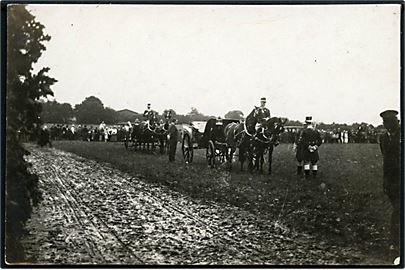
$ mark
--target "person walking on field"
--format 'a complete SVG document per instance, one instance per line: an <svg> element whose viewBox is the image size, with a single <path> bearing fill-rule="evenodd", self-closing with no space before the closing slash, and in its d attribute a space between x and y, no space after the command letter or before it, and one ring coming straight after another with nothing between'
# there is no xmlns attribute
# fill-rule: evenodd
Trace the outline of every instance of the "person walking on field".
<svg viewBox="0 0 405 270"><path fill-rule="evenodd" d="M383 120L383 124L386 130L380 137L380 147L383 157L383 188L384 192L388 197L392 206L391 220L390 233L390 244L389 249L394 258L399 257L399 251L400 229L399 225L400 221L400 124L397 118L398 111L392 110L386 110L380 114Z"/></svg>
<svg viewBox="0 0 405 270"><path fill-rule="evenodd" d="M179 137L179 133L176 126L177 120L173 118L169 126L168 133L168 144L169 160L170 162L174 162L175 160L176 149Z"/></svg>
<svg viewBox="0 0 405 270"><path fill-rule="evenodd" d="M322 139L320 133L314 127L312 123L312 116L307 116L305 122L306 125L299 135L298 139L296 143L296 156L298 164L297 169L297 174L300 175L302 174L302 162L304 166L305 177L309 177L312 171L313 178L316 178L318 172L318 168L317 163L319 160L319 155L318 148L322 143Z"/></svg>

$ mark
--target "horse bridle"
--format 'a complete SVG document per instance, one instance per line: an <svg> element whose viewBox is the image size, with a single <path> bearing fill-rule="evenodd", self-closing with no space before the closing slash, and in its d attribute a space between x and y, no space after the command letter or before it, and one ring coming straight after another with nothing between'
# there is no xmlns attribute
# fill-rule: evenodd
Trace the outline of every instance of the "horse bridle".
<svg viewBox="0 0 405 270"><path fill-rule="evenodd" d="M261 142L262 143L266 143L264 144L271 143L275 135L275 134L272 133L270 137L266 136L265 132L263 130L261 133L262 135L267 141L262 140L256 136L255 135L255 139ZM274 126L274 130L276 130L278 128L278 124L277 122L272 126Z"/></svg>

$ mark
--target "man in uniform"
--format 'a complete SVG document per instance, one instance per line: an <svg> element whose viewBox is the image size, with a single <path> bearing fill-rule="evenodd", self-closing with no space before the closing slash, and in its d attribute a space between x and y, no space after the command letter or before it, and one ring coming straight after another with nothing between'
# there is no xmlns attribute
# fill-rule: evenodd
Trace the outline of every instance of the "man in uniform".
<svg viewBox="0 0 405 270"><path fill-rule="evenodd" d="M145 120L149 120L149 118L152 112L151 108L151 104L149 102L147 105L147 109L144 111L143 116L145 119Z"/></svg>
<svg viewBox="0 0 405 270"><path fill-rule="evenodd" d="M262 120L266 118L271 118L270 111L265 105L266 105L266 98L264 97L263 96L260 100L260 106L255 108L254 110L258 110L260 113L260 120L259 118L255 128L256 130L256 132L259 132L261 130L262 126Z"/></svg>
<svg viewBox="0 0 405 270"><path fill-rule="evenodd" d="M270 110L265 106L266 104L266 98L264 97L262 97L260 101L260 105L259 109L262 111L264 119L265 118L269 118L271 117L270 114Z"/></svg>
<svg viewBox="0 0 405 270"><path fill-rule="evenodd" d="M175 157L177 144L179 137L179 133L177 129L176 124L177 120L176 119L172 119L168 130L168 144L169 150L168 148L169 156L169 160L170 162L174 162L175 161Z"/></svg>
<svg viewBox="0 0 405 270"><path fill-rule="evenodd" d="M399 229L400 209L400 125L397 116L398 112L394 110L386 110L380 114L383 120L383 124L386 129L385 133L380 136L380 147L383 157L383 189L390 201L393 209L391 217L390 240L390 250L395 253L394 257L399 257L399 235L400 227Z"/></svg>
<svg viewBox="0 0 405 270"><path fill-rule="evenodd" d="M314 127L312 123L312 116L307 116L305 121L305 125L302 131L299 133L296 144L297 172L298 176L302 174L302 164L303 162L304 172L306 177L310 176L311 171L314 178L317 176L318 168L317 164L319 157L318 149L322 142L321 136L319 132Z"/></svg>

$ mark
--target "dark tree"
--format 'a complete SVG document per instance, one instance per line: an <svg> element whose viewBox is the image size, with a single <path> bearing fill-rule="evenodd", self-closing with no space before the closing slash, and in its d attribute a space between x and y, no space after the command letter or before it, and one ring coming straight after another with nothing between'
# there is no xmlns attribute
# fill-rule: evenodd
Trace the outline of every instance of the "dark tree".
<svg viewBox="0 0 405 270"><path fill-rule="evenodd" d="M209 119L213 117L210 116L207 116L199 112L195 107L191 107L191 110L188 114L187 112L186 118L187 116L190 120L191 121L204 121Z"/></svg>
<svg viewBox="0 0 405 270"><path fill-rule="evenodd" d="M230 111L224 115L225 118L230 119L236 119L240 120L244 119L244 115L242 111L238 110L233 110L231 111Z"/></svg>
<svg viewBox="0 0 405 270"><path fill-rule="evenodd" d="M175 111L172 109L165 109L162 113L161 119L166 120L164 119L165 115L170 114L170 116L172 119L175 118L177 119L177 115Z"/></svg>
<svg viewBox="0 0 405 270"><path fill-rule="evenodd" d="M32 211L32 206L37 204L42 199L38 186L38 177L27 170L29 164L24 160L24 156L29 154L18 140L18 132L32 132L42 123L39 117L41 106L37 99L53 94L49 87L57 81L47 76L48 68L42 68L37 74L33 72L33 63L37 62L42 53L46 49L43 43L50 40L50 36L43 34L44 26L35 20L34 16L27 11L25 5L10 5L7 9L7 68L6 91L6 169L6 219L5 223L6 257L6 262L17 262L25 260L24 250L20 242L21 238L24 233L24 226Z"/></svg>
<svg viewBox="0 0 405 270"><path fill-rule="evenodd" d="M287 119L287 122L284 124L287 126L303 126L303 123L299 121L295 120L291 120Z"/></svg>
<svg viewBox="0 0 405 270"><path fill-rule="evenodd" d="M105 111L104 106L100 99L96 97L92 96L88 97L86 97L84 101L82 103L75 106L75 113L77 120L78 124L98 124L105 120Z"/></svg>
<svg viewBox="0 0 405 270"><path fill-rule="evenodd" d="M170 111L170 112L173 117L177 115L177 113L172 109L165 109L162 113L162 115L164 115Z"/></svg>
<svg viewBox="0 0 405 270"><path fill-rule="evenodd" d="M42 103L42 109L41 118L44 123L56 123L67 124L74 115L73 114L73 109L70 103L59 103L56 101L49 101L47 102Z"/></svg>
<svg viewBox="0 0 405 270"><path fill-rule="evenodd" d="M107 107L105 107L103 115L104 115L103 122L104 120L106 124L115 124L119 121L119 117L118 113L114 109Z"/></svg>

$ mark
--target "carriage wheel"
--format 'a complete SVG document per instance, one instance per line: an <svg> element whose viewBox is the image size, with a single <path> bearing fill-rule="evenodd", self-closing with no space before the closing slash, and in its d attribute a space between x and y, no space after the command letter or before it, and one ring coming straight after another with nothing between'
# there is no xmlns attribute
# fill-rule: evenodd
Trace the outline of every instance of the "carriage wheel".
<svg viewBox="0 0 405 270"><path fill-rule="evenodd" d="M207 147L206 153L206 157L208 166L213 167L215 166L216 151L214 143L210 140Z"/></svg>
<svg viewBox="0 0 405 270"><path fill-rule="evenodd" d="M183 138L182 145L182 149L183 157L186 163L192 163L193 159L193 146L191 142L190 136L189 135L185 135Z"/></svg>

